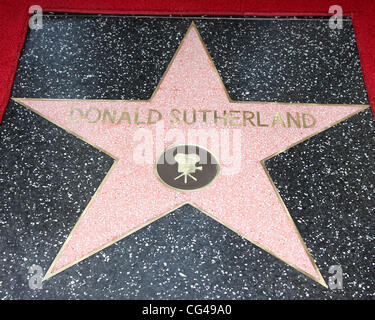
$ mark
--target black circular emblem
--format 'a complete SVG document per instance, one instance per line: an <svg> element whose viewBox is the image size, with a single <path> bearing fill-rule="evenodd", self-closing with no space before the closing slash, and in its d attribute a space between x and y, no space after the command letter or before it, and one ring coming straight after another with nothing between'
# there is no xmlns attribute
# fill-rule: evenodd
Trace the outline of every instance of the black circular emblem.
<svg viewBox="0 0 375 320"><path fill-rule="evenodd" d="M163 183L169 187L183 191L193 191L203 188L212 183L219 173L219 163L212 153L205 148L193 145L180 145L166 149L158 159L155 167L156 175Z"/></svg>

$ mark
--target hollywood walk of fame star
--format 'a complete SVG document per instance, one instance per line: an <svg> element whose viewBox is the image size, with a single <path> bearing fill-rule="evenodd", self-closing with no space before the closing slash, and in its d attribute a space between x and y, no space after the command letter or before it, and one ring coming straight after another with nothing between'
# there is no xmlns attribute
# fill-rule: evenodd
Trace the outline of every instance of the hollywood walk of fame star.
<svg viewBox="0 0 375 320"><path fill-rule="evenodd" d="M369 107L364 105L332 105L281 103L239 102L231 100L193 22L192 23L157 88L148 101L108 100L81 100L12 98L16 101L113 157L115 162L87 206L45 275L45 280L55 275L183 205L189 203L268 252L324 286L325 282L307 249L264 164L265 160ZM235 128L242 133L240 171L231 175L220 172L214 181L203 190L188 192L167 188L154 173L154 163L135 164L133 157L137 142L134 138L135 129L152 129L147 122L134 125L108 121L71 121L71 110L97 110L101 113L117 110L129 110L137 113L145 108L157 110L162 114L169 114L173 109L188 110L198 109L203 110L253 110L269 117L281 112L314 114L316 122L313 126L288 126L279 121L274 125L243 125ZM210 127L208 123L199 122L191 124L179 122L178 128L185 133L191 129L200 129ZM166 130L177 127L167 120L164 124ZM215 128L225 129L222 118Z"/></svg>

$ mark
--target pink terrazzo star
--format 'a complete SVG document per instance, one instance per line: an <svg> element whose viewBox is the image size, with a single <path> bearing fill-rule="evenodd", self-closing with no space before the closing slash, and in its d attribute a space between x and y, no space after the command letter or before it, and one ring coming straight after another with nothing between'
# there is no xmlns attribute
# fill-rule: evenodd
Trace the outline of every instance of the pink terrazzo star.
<svg viewBox="0 0 375 320"><path fill-rule="evenodd" d="M263 165L263 160L320 131L364 109L364 106L350 105L320 105L238 102L231 101L206 50L196 27L192 24L157 90L149 101L71 100L36 99L19 98L14 100L28 107L44 117L111 155L116 161L88 205L45 276L47 279L148 224L185 203L190 203L252 242L323 285L326 285L320 273L305 246L294 223L277 192ZM134 159L134 153L140 143L133 135L141 129L152 132L152 137L156 137L157 125L135 124L133 117L130 125L125 119L120 123L100 120L92 123L82 120L69 121L72 108L83 110L93 109L90 120L94 122L97 109L103 114L105 109L113 116L113 111L128 110L132 116L139 109L139 121L145 121L143 110L154 109L167 116L172 109L187 110L216 110L222 114L224 110L250 110L261 113L264 122L277 112L304 113L313 114L317 124L308 128L289 127L280 124L265 126L252 125L248 122L246 126L229 127L219 120L216 126L211 123L198 122L188 125L181 121L178 125L170 123L169 118L163 119L164 132L176 128L187 135L188 130L205 128L241 130L241 163L239 172L227 174L222 169L216 180L204 189L188 193L167 188L155 175L153 161L139 164ZM163 140L163 146L151 146L153 155L174 142ZM221 163L221 147L217 145L212 147L217 157ZM75 110L74 117L81 116Z"/></svg>

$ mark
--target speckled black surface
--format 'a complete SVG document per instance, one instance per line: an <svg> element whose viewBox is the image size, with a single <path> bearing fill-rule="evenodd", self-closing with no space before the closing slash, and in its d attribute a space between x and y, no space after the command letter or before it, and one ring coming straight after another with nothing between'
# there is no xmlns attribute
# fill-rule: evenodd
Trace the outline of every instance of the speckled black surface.
<svg viewBox="0 0 375 320"><path fill-rule="evenodd" d="M38 290L30 290L28 268L35 263L47 269L112 163L112 159L23 107L10 102L0 129L0 247L0 299L29 298L53 299L58 298L132 298L170 299L191 298L226 299L356 299L373 298L375 294L374 250L375 128L371 112L365 111L270 160L266 164L308 247L327 282L329 265L342 265L344 273L344 290L326 289L188 205L181 208L50 279ZM151 95L190 23L188 18L160 18L59 16L44 19L44 29L29 32L16 77L12 95L17 97L144 99ZM252 20L194 19L232 98L237 100L317 102L324 103L367 103L353 31L348 19L341 31L331 31L324 20Z"/></svg>

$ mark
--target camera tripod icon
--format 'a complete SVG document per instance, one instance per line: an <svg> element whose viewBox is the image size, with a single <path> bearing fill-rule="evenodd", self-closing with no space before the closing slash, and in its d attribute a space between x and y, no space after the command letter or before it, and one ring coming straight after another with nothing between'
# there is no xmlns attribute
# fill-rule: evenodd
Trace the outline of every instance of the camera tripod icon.
<svg viewBox="0 0 375 320"><path fill-rule="evenodd" d="M174 158L178 164L178 173L181 173L173 180L177 180L181 178L184 178L184 183L187 184L188 182L188 177L189 177L195 181L197 181L197 178L191 175L197 171L202 171L204 167L200 166L196 167L196 164L200 161L200 157L196 154L189 154L177 153Z"/></svg>

